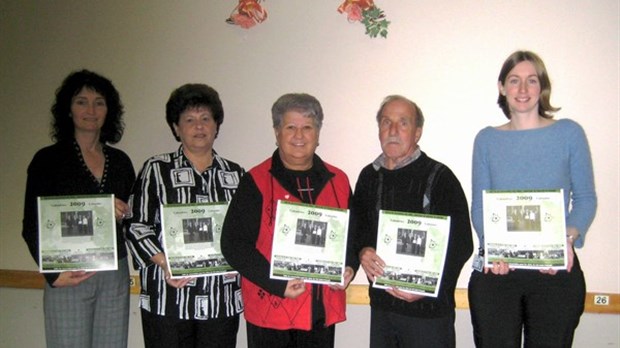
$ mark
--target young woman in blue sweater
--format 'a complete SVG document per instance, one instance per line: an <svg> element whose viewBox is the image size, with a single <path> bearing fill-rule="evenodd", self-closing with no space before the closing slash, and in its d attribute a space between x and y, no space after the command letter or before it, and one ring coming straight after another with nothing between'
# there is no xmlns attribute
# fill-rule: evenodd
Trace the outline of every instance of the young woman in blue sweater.
<svg viewBox="0 0 620 348"><path fill-rule="evenodd" d="M584 130L576 122L566 119L554 120L552 113L560 110L550 105L551 85L544 63L535 53L519 50L508 57L501 70L498 80L498 104L509 121L498 127L486 127L479 132L474 143L472 174L472 218L481 246L484 240L482 190L518 190L563 189L565 201L568 268L564 271L512 269L509 263L501 261L479 271L474 270L469 281L469 299L476 347L521 347L522 336L524 347L571 347L575 328L583 311L586 291L584 277L574 248L581 248L584 244L586 233L595 215L597 201L595 192L591 156Z"/></svg>

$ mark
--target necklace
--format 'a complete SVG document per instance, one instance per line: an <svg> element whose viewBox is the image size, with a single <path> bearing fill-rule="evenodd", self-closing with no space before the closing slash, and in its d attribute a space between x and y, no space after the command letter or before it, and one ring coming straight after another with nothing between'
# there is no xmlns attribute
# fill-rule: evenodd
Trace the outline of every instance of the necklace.
<svg viewBox="0 0 620 348"><path fill-rule="evenodd" d="M102 150L104 157L104 167L102 176L100 180L96 178L94 174L91 171L86 164L79 146L74 139L74 147L76 151L79 160L83 168L90 177L95 186L96 186L99 193L104 193L105 183L106 182L109 163L109 160L105 146L102 146Z"/></svg>
<svg viewBox="0 0 620 348"><path fill-rule="evenodd" d="M310 204L314 204L313 200L312 193L315 189L310 187L310 181L309 177L306 177L306 188L302 188L301 184L300 179L299 177L296 177L297 186L297 190L303 202L304 200L304 192L306 192L308 197L308 200Z"/></svg>

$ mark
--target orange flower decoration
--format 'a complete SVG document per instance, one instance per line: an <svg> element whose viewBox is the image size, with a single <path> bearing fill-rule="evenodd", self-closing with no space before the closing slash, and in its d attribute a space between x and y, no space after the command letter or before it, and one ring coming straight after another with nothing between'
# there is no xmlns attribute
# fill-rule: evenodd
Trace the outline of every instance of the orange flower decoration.
<svg viewBox="0 0 620 348"><path fill-rule="evenodd" d="M243 28L247 29L252 27L258 23L260 23L267 19L267 11L259 4L262 0L239 0L238 4L233 10L230 16L226 21L227 23L241 26Z"/></svg>

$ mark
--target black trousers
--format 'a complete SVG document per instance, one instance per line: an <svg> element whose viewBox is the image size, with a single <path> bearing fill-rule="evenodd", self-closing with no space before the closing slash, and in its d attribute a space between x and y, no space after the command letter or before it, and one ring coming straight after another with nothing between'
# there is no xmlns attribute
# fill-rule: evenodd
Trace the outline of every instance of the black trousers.
<svg viewBox="0 0 620 348"><path fill-rule="evenodd" d="M204 320L183 320L156 315L142 309L141 312L144 341L146 348L191 348L222 347L235 348L239 323L239 315L227 318Z"/></svg>
<svg viewBox="0 0 620 348"><path fill-rule="evenodd" d="M247 332L248 348L263 348L267 347L272 348L333 348L335 336L335 325L325 327L321 325L313 327L311 331L297 330L293 329L287 330L280 330L265 328L254 325L247 321Z"/></svg>
<svg viewBox="0 0 620 348"><path fill-rule="evenodd" d="M556 275L543 274L536 270L516 270L502 276L473 271L468 285L468 295L475 342L477 347L521 347L522 336L525 348L542 347L571 347L574 333L584 309L586 289L584 277L576 256L571 273L559 270Z"/></svg>
<svg viewBox="0 0 620 348"><path fill-rule="evenodd" d="M436 348L454 348L456 344L455 331L454 325L455 319L455 315L454 311L448 316L437 318L419 318L390 312L375 308L371 308L371 317L370 348L414 348L418 347L423 348L431 347Z"/></svg>

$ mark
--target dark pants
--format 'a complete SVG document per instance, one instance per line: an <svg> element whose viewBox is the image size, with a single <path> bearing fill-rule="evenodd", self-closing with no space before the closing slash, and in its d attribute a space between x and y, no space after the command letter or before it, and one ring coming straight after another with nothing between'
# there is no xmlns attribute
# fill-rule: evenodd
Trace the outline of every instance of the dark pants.
<svg viewBox="0 0 620 348"><path fill-rule="evenodd" d="M234 348L236 345L237 334L239 325L239 316L235 316L227 318L203 320L184 320L156 315L143 309L141 310L144 341L146 348L182 348L227 347Z"/></svg>
<svg viewBox="0 0 620 348"><path fill-rule="evenodd" d="M572 272L560 271L554 276L540 273L536 270L515 270L504 276L483 273L474 271L471 276L468 289L468 294L475 342L477 347L521 347L522 334L525 348L541 347L571 347L575 330L583 313L586 289L584 277L576 257Z"/></svg>
<svg viewBox="0 0 620 348"><path fill-rule="evenodd" d="M335 324L328 327L318 326L309 331L291 329L289 330L278 330L259 327L247 322L247 332L248 348L263 348L267 347L272 348L334 348Z"/></svg>
<svg viewBox="0 0 620 348"><path fill-rule="evenodd" d="M373 308L371 308L370 348L414 348L418 347L449 348L455 347L456 343L454 324L455 320L455 314L453 311L449 316L438 318L421 318L408 316Z"/></svg>

